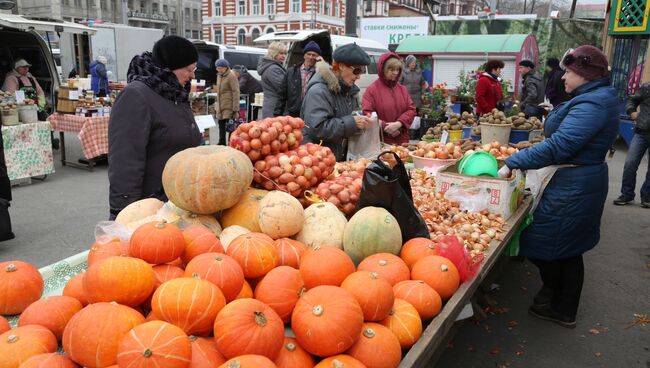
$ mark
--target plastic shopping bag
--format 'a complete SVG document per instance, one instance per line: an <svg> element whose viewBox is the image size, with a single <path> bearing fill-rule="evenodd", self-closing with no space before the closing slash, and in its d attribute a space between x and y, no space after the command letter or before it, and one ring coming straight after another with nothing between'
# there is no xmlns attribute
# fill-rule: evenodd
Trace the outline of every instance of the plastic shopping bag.
<svg viewBox="0 0 650 368"><path fill-rule="evenodd" d="M455 235L447 235L438 238L437 240L440 244L440 255L448 259L457 267L459 274L461 283L473 279L476 275L484 258L483 254L472 257L470 252L463 245Z"/></svg>
<svg viewBox="0 0 650 368"><path fill-rule="evenodd" d="M487 189L481 188L468 187L460 185L453 185L445 192L444 197L445 199L459 202L461 211L480 212L488 208L491 197L489 192Z"/></svg>
<svg viewBox="0 0 650 368"><path fill-rule="evenodd" d="M348 143L347 160L351 161L363 158L371 160L377 157L377 156L381 151L381 127L378 121L376 113L373 112L372 116L373 124L369 127L361 132L361 133L348 138Z"/></svg>
<svg viewBox="0 0 650 368"><path fill-rule="evenodd" d="M415 237L422 237L429 238L429 233L425 222L413 203L409 176L402 161L397 154L391 151L384 151L366 168L363 178L361 191L357 205L357 210L370 206L381 207L389 211L399 222L403 243ZM379 158L385 154L392 154L398 163L392 169Z"/></svg>

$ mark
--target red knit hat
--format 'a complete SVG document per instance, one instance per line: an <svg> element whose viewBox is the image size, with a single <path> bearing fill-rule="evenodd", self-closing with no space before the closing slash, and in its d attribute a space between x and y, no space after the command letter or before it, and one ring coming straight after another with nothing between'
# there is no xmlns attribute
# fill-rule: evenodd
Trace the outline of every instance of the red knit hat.
<svg viewBox="0 0 650 368"><path fill-rule="evenodd" d="M568 69L588 80L595 80L605 77L609 74L607 57L598 48L588 45L583 45L571 51L565 55L562 61L562 66L566 69Z"/></svg>

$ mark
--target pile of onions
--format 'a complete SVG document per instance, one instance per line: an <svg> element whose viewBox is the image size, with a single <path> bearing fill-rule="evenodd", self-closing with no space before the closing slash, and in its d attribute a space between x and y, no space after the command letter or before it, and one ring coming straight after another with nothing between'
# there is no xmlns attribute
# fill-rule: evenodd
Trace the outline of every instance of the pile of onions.
<svg viewBox="0 0 650 368"><path fill-rule="evenodd" d="M336 161L335 157L329 148L309 143L299 147L295 150L268 156L255 162L254 164L253 185L267 190L282 190L299 199L305 190L314 187L325 179L333 172Z"/></svg>
<svg viewBox="0 0 650 368"><path fill-rule="evenodd" d="M483 145L476 149L476 151L480 151L487 152L494 156L498 160L504 160L510 157L510 156L519 151L516 148L507 146L501 146L499 142L493 141L492 143ZM467 151L470 152L472 151Z"/></svg>
<svg viewBox="0 0 650 368"><path fill-rule="evenodd" d="M445 199L443 193L435 193L435 178L422 170L413 170L411 174L411 182L414 204L423 217L430 232L431 239L435 241L439 237L445 235L455 235L468 247L473 257L487 250L490 242L494 240L501 240L501 236L504 231L503 226L505 222L502 216L485 211L478 213L470 213L460 210L458 202Z"/></svg>
<svg viewBox="0 0 650 368"><path fill-rule="evenodd" d="M391 146L386 146L382 148L382 152L385 151L390 151L395 152L404 163L409 159L409 155L410 153L409 149L403 146L399 146L389 145ZM397 163L397 161L393 155L389 154L384 154L379 158L391 167L394 167Z"/></svg>
<svg viewBox="0 0 650 368"><path fill-rule="evenodd" d="M425 158L436 159L458 159L462 157L463 153L460 146L450 142L445 144L438 142L417 142L417 148L412 153L416 156Z"/></svg>
<svg viewBox="0 0 650 368"><path fill-rule="evenodd" d="M242 124L230 135L230 146L246 153L253 163L265 158L266 156L295 149L300 146L302 139L302 130L304 123L303 119L286 116L265 119Z"/></svg>
<svg viewBox="0 0 650 368"><path fill-rule="evenodd" d="M362 178L365 169L371 162L370 160L363 158L354 161L340 162L336 163L334 173L327 179L332 179L339 176L346 176L354 178Z"/></svg>
<svg viewBox="0 0 650 368"><path fill-rule="evenodd" d="M361 176L355 178L354 176L358 174L353 171L348 171L343 174L335 178L326 180L318 185L315 192L321 199L336 205L338 209L348 217L352 216L354 214L361 190L362 182Z"/></svg>

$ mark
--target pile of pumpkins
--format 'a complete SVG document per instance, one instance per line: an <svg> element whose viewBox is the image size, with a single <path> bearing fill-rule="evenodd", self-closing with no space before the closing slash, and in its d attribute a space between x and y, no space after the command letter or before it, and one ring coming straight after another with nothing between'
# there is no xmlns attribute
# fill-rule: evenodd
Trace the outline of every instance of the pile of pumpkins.
<svg viewBox="0 0 650 368"><path fill-rule="evenodd" d="M120 213L119 220L136 229L129 238L94 243L89 251L87 271L71 278L61 295L41 299L44 281L35 266L19 261L0 262L0 315L20 314L18 327L11 329L5 319L0 317L0 367L15 368L48 367L52 368L85 367L221 367L225 368L306 367L398 367L403 351L411 347L422 334L423 322L435 317L461 284L455 264L440 255L440 244L418 237L403 244L399 225L389 211L373 207L362 208L349 221L332 203L315 203L305 210L289 193L247 188L251 180L240 181L236 199L221 197L221 202L235 202L219 209L221 224L214 215L188 215L181 210L219 207L225 204L204 203L211 197L199 179L174 177L175 182L185 180L191 188L171 187L165 182L166 194L179 206L176 224L159 219L148 221L159 204L146 200L132 204ZM240 165L236 159L219 161L230 167ZM65 355L56 353L60 341ZM196 159L185 166L202 164Z"/></svg>

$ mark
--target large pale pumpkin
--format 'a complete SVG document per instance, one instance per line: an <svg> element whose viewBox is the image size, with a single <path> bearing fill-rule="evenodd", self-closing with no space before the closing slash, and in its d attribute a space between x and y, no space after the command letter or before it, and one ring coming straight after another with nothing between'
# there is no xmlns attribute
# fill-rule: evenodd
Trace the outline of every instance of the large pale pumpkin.
<svg viewBox="0 0 650 368"><path fill-rule="evenodd" d="M328 245L343 249L343 237L345 229L348 222L344 214L333 204L329 202L311 204L304 212L305 221L302 229L294 238L309 247L321 245Z"/></svg>
<svg viewBox="0 0 650 368"><path fill-rule="evenodd" d="M238 225L250 230L252 232L261 232L257 216L261 200L269 193L265 190L249 188L235 205L227 210L223 211L221 218L221 223L224 228L229 226Z"/></svg>
<svg viewBox="0 0 650 368"><path fill-rule="evenodd" d="M270 191L260 202L258 216L258 220L261 231L274 239L285 237L290 237L298 233L302 229L304 221L304 211L302 206L296 198L287 193L280 191Z"/></svg>
<svg viewBox="0 0 650 368"><path fill-rule="evenodd" d="M10 330L0 335L0 367L5 368L16 368L33 356L45 353L54 353L58 347L56 338L53 333L43 326L35 325L27 325Z"/></svg>
<svg viewBox="0 0 650 368"><path fill-rule="evenodd" d="M187 335L178 327L163 321L150 321L137 326L130 330L121 341L118 348L117 361L119 366L126 367L149 367L172 368L187 368L191 361L192 347Z"/></svg>
<svg viewBox="0 0 650 368"><path fill-rule="evenodd" d="M222 231L221 225L214 215L201 215L193 213L188 212L181 216L181 221L178 222L185 228L192 226L202 226L206 228L211 231L214 235L219 236Z"/></svg>
<svg viewBox="0 0 650 368"><path fill-rule="evenodd" d="M216 145L209 145L186 149L173 155L166 163L162 176L162 182L165 192L171 201L180 208L198 214L214 214L221 210L229 208L236 204L252 182L253 176L253 166L247 155L235 149L229 147Z"/></svg>
<svg viewBox="0 0 650 368"><path fill-rule="evenodd" d="M402 237L400 228L396 219L387 210L377 207L364 207L356 213L350 220L345 230L343 243L345 252L351 257L355 264L359 264L364 258L377 253L389 253L398 255L400 251L402 243Z"/></svg>
<svg viewBox="0 0 650 368"><path fill-rule="evenodd" d="M8 315L19 314L29 305L40 298L44 287L43 279L39 271L32 265L28 263L20 261L8 261L6 262L0 262L0 315Z"/></svg>
<svg viewBox="0 0 650 368"><path fill-rule="evenodd" d="M114 220L117 222L124 225L128 225L133 222L139 221L150 216L156 215L158 211L164 204L163 202L155 198L144 198L146 199L139 200L130 204L120 211Z"/></svg>
<svg viewBox="0 0 650 368"><path fill-rule="evenodd" d="M225 228L222 232L219 237L221 244L225 251L227 251L230 244L234 239L241 235L251 233L251 231L241 226L237 225L233 225Z"/></svg>

